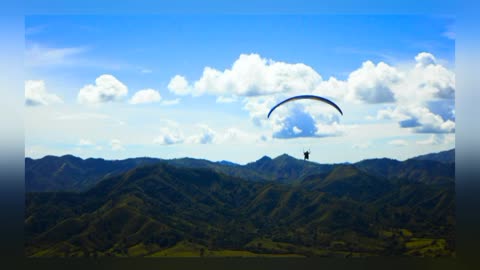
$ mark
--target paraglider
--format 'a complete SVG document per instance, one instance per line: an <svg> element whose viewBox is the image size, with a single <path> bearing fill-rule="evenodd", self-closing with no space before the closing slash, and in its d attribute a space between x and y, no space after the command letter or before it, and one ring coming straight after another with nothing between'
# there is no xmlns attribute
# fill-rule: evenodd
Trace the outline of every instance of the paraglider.
<svg viewBox="0 0 480 270"><path fill-rule="evenodd" d="M309 154L311 153L310 149L307 151L303 151L304 156L304 160L308 160L309 158Z"/></svg>
<svg viewBox="0 0 480 270"><path fill-rule="evenodd" d="M332 106L342 115L344 114L338 105L328 99L319 96L311 95L299 95L297 96L291 97L284 100L273 107L269 112L267 116L267 118L269 118L273 111L280 106L291 101L303 99L310 99L319 101L323 102ZM303 151L304 156L304 160L309 160L309 155L311 154L310 149L307 151Z"/></svg>
<svg viewBox="0 0 480 270"><path fill-rule="evenodd" d="M302 99L311 99L321 101L328 104L332 106L339 111L342 116L343 114L343 113L341 109L333 102L325 98L319 96L311 95L298 95L300 96L295 96L287 99L279 103L272 108L269 112L267 118L269 118L269 117L274 110L280 106L291 101Z"/></svg>

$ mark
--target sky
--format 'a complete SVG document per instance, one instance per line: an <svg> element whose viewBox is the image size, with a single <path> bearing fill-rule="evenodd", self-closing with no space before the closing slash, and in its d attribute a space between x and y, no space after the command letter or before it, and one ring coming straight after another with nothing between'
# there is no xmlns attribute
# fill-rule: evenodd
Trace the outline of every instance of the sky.
<svg viewBox="0 0 480 270"><path fill-rule="evenodd" d="M94 157L117 159L146 156L164 158L194 157L216 161L227 160L243 164L266 156L275 157L284 153L303 159L302 150L311 149L311 161L326 163L353 162L368 158L388 157L402 160L417 155L455 148L455 19L445 16L404 15L190 15L99 16L85 15L26 16L25 24L25 156L36 158L51 155L71 154L85 158ZM268 112L277 102L298 94L311 94L329 98L343 109L343 116L330 106L317 101L296 101L280 107L267 119Z"/></svg>

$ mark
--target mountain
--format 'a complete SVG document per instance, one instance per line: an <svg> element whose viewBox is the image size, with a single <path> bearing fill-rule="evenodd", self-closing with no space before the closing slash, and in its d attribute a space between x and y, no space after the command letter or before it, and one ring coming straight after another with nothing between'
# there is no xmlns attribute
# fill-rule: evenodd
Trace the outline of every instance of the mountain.
<svg viewBox="0 0 480 270"><path fill-rule="evenodd" d="M346 196L356 200L367 201L375 200L382 196L392 188L391 182L384 178L380 178L366 173L352 165L340 165L334 169L328 174L323 177L320 175L310 175L303 183L303 185L311 190L316 190L325 192L339 197Z"/></svg>
<svg viewBox="0 0 480 270"><path fill-rule="evenodd" d="M443 163L435 161L419 159L410 159L402 162L395 160L383 158L385 159L374 159L364 160L354 164L358 168L375 176L391 179L399 179L430 184L442 184L454 182L455 172L455 163Z"/></svg>
<svg viewBox="0 0 480 270"><path fill-rule="evenodd" d="M445 163L454 163L455 161L455 149L450 149L452 150L449 150L437 153L433 153L419 156L413 158L413 159L418 160L427 160L440 162Z"/></svg>
<svg viewBox="0 0 480 270"><path fill-rule="evenodd" d="M27 192L38 191L81 191L91 187L102 179L111 175L122 173L138 166L157 163L161 159L149 158L136 158L121 160L108 160L93 158L83 159L70 155L66 155L61 157L51 156L46 156L43 158L35 160L30 158L25 158L25 187Z"/></svg>
<svg viewBox="0 0 480 270"><path fill-rule="evenodd" d="M254 162L246 164L245 167L261 174L265 176L267 180L287 183L291 183L301 181L305 177L312 174L328 172L334 167L331 165L325 165L303 160L296 159L286 154L284 154L272 159L266 156Z"/></svg>
<svg viewBox="0 0 480 270"><path fill-rule="evenodd" d="M216 162L221 165L234 166L240 166L239 164L231 162L226 160L221 160L223 161Z"/></svg>
<svg viewBox="0 0 480 270"><path fill-rule="evenodd" d="M307 175L328 171L332 169L332 165L324 165L296 159L287 155L283 155L273 159L268 157L264 157L257 161L246 165L239 165L228 161L214 162L202 159L186 158L182 158L167 160L152 158L134 158L123 160L83 159L69 155L59 157L49 156L36 160L29 158L25 158L25 182L27 192L40 191L83 191L93 186L107 176L125 172L138 166L160 163L164 163L178 167L187 168L201 168L210 169L220 173L253 181L264 181L297 182Z"/></svg>
<svg viewBox="0 0 480 270"><path fill-rule="evenodd" d="M325 256L370 256L383 255L450 256L454 253L454 181L447 181L441 185L424 180L419 181L415 175L435 175L434 170L445 173L450 180L452 167L440 162L411 160L403 162L378 161L389 168L373 168L377 160L356 164L321 165L283 155L273 159L266 157L246 165L225 165L203 160L185 159L165 161L151 160L151 164L142 163L124 172L109 174L86 190L73 192L30 192L26 193L25 232L26 255L35 257L80 256ZM86 162L69 156L59 159L69 168ZM256 181L236 176L243 171L265 177L267 181ZM405 170L412 168L418 171L413 176ZM219 171L228 168L235 168L229 174ZM29 167L35 172L43 167ZM438 166L431 172L427 166Z"/></svg>
<svg viewBox="0 0 480 270"><path fill-rule="evenodd" d="M323 164L297 159L285 154L274 159L265 156L254 162L243 165L236 164L228 161L212 162L204 159L182 158L168 160L153 158L133 158L122 160L109 160L89 158L85 160L71 155L67 155L59 157L49 156L36 160L28 158L25 159L25 183L27 192L40 191L83 191L93 186L106 177L124 172L139 166L160 163L164 163L178 167L189 168L204 168L213 170L219 173L252 181L271 181L297 184L303 181L308 176L326 173L339 166L348 165L348 163L342 164ZM416 157L402 162L391 159L371 159L358 162L353 165L367 173L382 178L395 178L434 184L448 183L454 180L454 162L448 162L454 155L454 149L444 152Z"/></svg>

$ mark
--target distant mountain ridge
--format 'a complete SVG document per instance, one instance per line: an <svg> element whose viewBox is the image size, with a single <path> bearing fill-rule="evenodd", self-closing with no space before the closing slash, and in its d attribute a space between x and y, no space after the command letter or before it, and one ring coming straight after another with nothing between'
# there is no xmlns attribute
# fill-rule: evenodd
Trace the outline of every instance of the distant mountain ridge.
<svg viewBox="0 0 480 270"><path fill-rule="evenodd" d="M106 177L125 172L138 166L156 163L161 159L149 158L133 158L122 160L108 160L93 158L83 159L70 155L65 155L60 157L52 156L46 156L40 159L35 160L30 158L25 158L25 188L27 192L34 191L77 191L84 190L94 185Z"/></svg>
<svg viewBox="0 0 480 270"><path fill-rule="evenodd" d="M122 160L108 160L91 158L83 159L70 155L66 155L61 157L49 156L39 159L25 158L25 184L27 192L50 191L85 191L106 177L123 173L135 167L161 163L187 168L203 168L210 169L216 172L252 181L272 181L284 183L299 183L308 176L326 173L343 164L321 164L297 159L285 154L273 159L265 156L254 162L242 165L227 161L214 162L202 159L182 158L168 160L156 158L133 158ZM454 176L451 172L454 167L454 149L448 151L416 157L402 162L391 159L373 159L365 160L351 164L375 176L391 178L402 178L433 183L449 181ZM446 170L439 162L451 164Z"/></svg>
<svg viewBox="0 0 480 270"><path fill-rule="evenodd" d="M454 163L455 161L455 149L450 149L452 150L443 151L441 152L428 154L419 156L413 158L411 159L420 160L428 160L441 162L446 163Z"/></svg>

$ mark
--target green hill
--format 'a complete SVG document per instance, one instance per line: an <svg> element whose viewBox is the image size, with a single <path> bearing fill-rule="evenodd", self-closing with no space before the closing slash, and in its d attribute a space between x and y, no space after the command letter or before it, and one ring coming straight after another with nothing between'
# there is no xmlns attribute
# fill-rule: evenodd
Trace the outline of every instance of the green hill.
<svg viewBox="0 0 480 270"><path fill-rule="evenodd" d="M447 164L435 162L425 167L405 162L404 169L415 168L422 177L443 173L446 180L441 186L426 180L417 181L407 172L403 173L397 168L386 170L389 174L371 173L361 165L329 165L325 167L284 155L274 159L266 157L245 166L185 159L173 162L155 162L151 165L140 164L124 172L105 175L88 189L78 192L27 192L26 197L25 227L26 255L31 257L84 256L336 256L342 257L388 255L431 256L452 256L454 252L454 186L451 169ZM53 167L30 167L32 173L55 174L48 169L58 169L63 163L57 161ZM257 174L268 180L255 181L235 176L241 174L241 170ZM73 165L84 164L80 159L66 162L70 172L76 172ZM222 172L227 167L239 170ZM433 165L436 170L428 170Z"/></svg>

